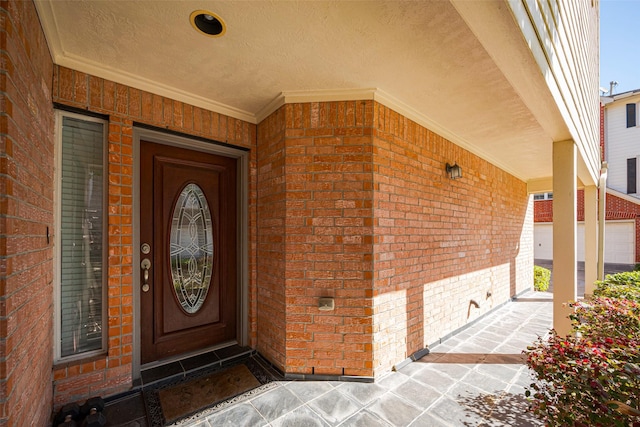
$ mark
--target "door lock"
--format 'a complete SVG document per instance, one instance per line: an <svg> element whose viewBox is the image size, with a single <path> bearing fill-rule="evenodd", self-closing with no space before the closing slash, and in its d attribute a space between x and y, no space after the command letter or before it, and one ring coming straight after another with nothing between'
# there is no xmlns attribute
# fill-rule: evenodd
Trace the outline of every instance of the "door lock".
<svg viewBox="0 0 640 427"><path fill-rule="evenodd" d="M150 288L149 283L148 285L149 275L149 270L151 267L151 261L147 258L146 258L141 261L141 268L143 271L143 280L142 291L144 292L148 292Z"/></svg>

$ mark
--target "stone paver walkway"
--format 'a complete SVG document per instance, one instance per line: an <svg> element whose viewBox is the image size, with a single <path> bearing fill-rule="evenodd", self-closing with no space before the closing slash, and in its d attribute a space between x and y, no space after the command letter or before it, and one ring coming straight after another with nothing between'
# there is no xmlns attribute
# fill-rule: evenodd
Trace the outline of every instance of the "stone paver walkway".
<svg viewBox="0 0 640 427"><path fill-rule="evenodd" d="M388 426L426 426L430 427L449 426L540 426L544 424L527 411L528 405L523 392L532 381L528 370L523 363L522 351L540 336L544 336L552 326L552 293L528 292L477 321L463 331L433 348L427 356L379 379L374 383L298 381L282 381L268 391L213 414L202 414L178 425L199 427L238 426L302 427L309 426L360 426L365 427Z"/></svg>

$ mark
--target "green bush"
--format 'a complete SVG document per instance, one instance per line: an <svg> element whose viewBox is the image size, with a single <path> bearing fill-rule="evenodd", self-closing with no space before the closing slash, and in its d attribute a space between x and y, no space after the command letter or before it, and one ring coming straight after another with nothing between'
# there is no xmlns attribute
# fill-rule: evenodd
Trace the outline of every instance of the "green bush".
<svg viewBox="0 0 640 427"><path fill-rule="evenodd" d="M549 287L551 272L550 270L539 266L534 266L534 291L547 291Z"/></svg>
<svg viewBox="0 0 640 427"><path fill-rule="evenodd" d="M640 271L634 271L632 272L626 272L607 275L604 281L599 281L595 282L596 288L594 291L594 296L598 297L619 298L632 300L640 303Z"/></svg>

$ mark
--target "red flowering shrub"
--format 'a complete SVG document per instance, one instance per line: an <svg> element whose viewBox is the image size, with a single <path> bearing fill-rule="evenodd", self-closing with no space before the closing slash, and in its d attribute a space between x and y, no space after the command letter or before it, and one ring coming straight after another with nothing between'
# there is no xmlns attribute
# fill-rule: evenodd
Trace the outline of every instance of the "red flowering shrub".
<svg viewBox="0 0 640 427"><path fill-rule="evenodd" d="M543 417L549 426L640 426L640 418L632 413L640 401L640 306L637 302L621 299L599 298L588 302L577 303L572 318L575 333L562 338L552 331L548 339L540 338L525 351L528 365L537 376L537 380L525 393L533 398L533 411ZM623 410L626 405L630 406L627 411Z"/></svg>
<svg viewBox="0 0 640 427"><path fill-rule="evenodd" d="M574 331L583 336L606 336L611 338L618 337L637 337L640 332L640 303L626 299L606 298L596 298L589 301L582 301L576 304L574 314L570 316L573 326Z"/></svg>

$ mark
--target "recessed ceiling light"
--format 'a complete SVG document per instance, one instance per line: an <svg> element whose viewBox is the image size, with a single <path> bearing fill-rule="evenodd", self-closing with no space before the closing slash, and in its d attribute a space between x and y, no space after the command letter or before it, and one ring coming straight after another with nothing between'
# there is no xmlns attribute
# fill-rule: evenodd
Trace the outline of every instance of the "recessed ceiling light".
<svg viewBox="0 0 640 427"><path fill-rule="evenodd" d="M226 26L223 20L218 16L210 11L202 10L197 10L191 13L190 18L191 25L201 34L211 37L221 37L226 31Z"/></svg>

